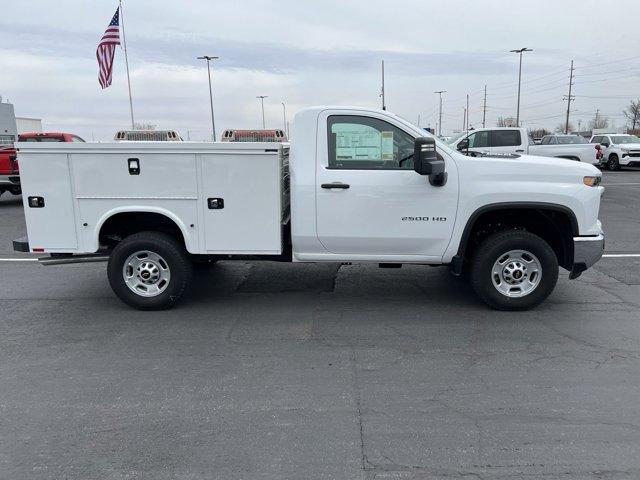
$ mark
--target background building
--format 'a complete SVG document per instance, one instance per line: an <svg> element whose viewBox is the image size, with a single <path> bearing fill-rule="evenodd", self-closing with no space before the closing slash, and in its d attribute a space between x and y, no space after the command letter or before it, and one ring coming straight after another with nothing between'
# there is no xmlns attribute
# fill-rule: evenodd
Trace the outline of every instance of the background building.
<svg viewBox="0 0 640 480"><path fill-rule="evenodd" d="M0 145L5 144L13 144L17 138L17 129L14 108L12 104L3 102L2 97L0 97Z"/></svg>

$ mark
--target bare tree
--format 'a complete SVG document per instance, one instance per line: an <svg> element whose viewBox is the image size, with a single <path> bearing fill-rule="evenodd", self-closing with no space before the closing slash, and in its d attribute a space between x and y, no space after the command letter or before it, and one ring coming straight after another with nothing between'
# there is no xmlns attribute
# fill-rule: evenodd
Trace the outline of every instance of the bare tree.
<svg viewBox="0 0 640 480"><path fill-rule="evenodd" d="M500 127L517 127L515 118L511 117L498 117L497 122L497 126Z"/></svg>
<svg viewBox="0 0 640 480"><path fill-rule="evenodd" d="M632 130L636 130L636 126L640 124L640 100L634 101L632 100L627 108L623 112L626 118L631 122L631 126Z"/></svg>
<svg viewBox="0 0 640 480"><path fill-rule="evenodd" d="M603 116L599 115L589 122L590 129L601 129L608 128L609 126L609 121L608 117Z"/></svg>
<svg viewBox="0 0 640 480"><path fill-rule="evenodd" d="M536 129L530 130L530 133L533 138L541 138L552 133L552 132L548 130L545 128L538 128Z"/></svg>
<svg viewBox="0 0 640 480"><path fill-rule="evenodd" d="M565 123L561 123L556 126L554 130L555 133L559 133L564 134L565 130ZM574 131L574 127L573 124L570 123L569 122L567 131L570 132Z"/></svg>

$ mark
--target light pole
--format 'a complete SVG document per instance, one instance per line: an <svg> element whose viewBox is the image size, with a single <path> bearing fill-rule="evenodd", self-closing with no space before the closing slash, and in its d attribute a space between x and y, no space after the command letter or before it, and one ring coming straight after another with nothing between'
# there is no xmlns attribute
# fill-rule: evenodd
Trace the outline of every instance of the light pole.
<svg viewBox="0 0 640 480"><path fill-rule="evenodd" d="M283 111L283 121L284 131L288 138L287 126L286 107L284 102L280 102L282 103Z"/></svg>
<svg viewBox="0 0 640 480"><path fill-rule="evenodd" d="M439 110L438 135L441 136L442 134L442 94L447 92L443 90L444 91L436 91L433 93L439 94Z"/></svg>
<svg viewBox="0 0 640 480"><path fill-rule="evenodd" d="M264 99L267 98L268 98L268 96L262 95L255 97L261 100L262 119L263 129L265 129L265 123L264 104Z"/></svg>
<svg viewBox="0 0 640 480"><path fill-rule="evenodd" d="M212 124L212 137L214 142L216 142L216 136L214 114L212 87L211 79L210 62L212 60L219 59L219 56L210 56L206 55L202 56L196 58L199 59L206 60L207 64L210 99L211 116Z"/></svg>
<svg viewBox="0 0 640 480"><path fill-rule="evenodd" d="M520 105L521 80L522 62L522 56L523 52L529 52L534 50L525 47L524 48L512 50L510 52L519 54L519 67L518 84L517 107L516 122L516 126L519 127L520 125L519 121Z"/></svg>

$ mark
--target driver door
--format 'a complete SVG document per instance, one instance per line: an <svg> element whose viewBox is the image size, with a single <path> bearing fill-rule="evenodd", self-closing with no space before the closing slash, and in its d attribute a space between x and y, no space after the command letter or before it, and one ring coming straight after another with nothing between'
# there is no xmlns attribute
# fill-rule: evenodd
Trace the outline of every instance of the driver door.
<svg viewBox="0 0 640 480"><path fill-rule="evenodd" d="M439 187L430 185L428 178L415 172L413 166L414 136L392 123L388 116L358 115L350 114L326 114L320 117L318 124L316 168L316 224L318 240L328 252L350 258L366 256L405 256L441 258L450 241L457 211L458 177L455 164L445 152L438 152L445 160L448 177L447 184Z"/></svg>

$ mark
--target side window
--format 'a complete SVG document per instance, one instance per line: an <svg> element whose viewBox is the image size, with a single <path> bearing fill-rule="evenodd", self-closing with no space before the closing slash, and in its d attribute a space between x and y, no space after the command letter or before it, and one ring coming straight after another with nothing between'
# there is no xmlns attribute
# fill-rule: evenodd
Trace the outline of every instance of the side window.
<svg viewBox="0 0 640 480"><path fill-rule="evenodd" d="M591 141L591 143L601 143L603 138L602 136L594 136Z"/></svg>
<svg viewBox="0 0 640 480"><path fill-rule="evenodd" d="M72 142L85 143L85 141L81 138L77 136L73 135L71 139Z"/></svg>
<svg viewBox="0 0 640 480"><path fill-rule="evenodd" d="M414 137L402 130L382 120L370 117L353 115L336 115L328 117L328 150L329 154L328 163L329 168L346 169L413 169Z"/></svg>
<svg viewBox="0 0 640 480"><path fill-rule="evenodd" d="M516 130L492 130L492 136L491 147L498 147L517 146L521 145L521 140L520 131Z"/></svg>
<svg viewBox="0 0 640 480"><path fill-rule="evenodd" d="M557 138L558 137L551 137L550 136L548 144L549 143L551 145L556 145L558 143Z"/></svg>
<svg viewBox="0 0 640 480"><path fill-rule="evenodd" d="M481 132L476 132L470 135L469 136L469 148L485 148L489 147L489 131L479 131Z"/></svg>
<svg viewBox="0 0 640 480"><path fill-rule="evenodd" d="M611 145L612 143L609 137L607 136L603 136L601 140L601 144L603 142L606 144Z"/></svg>
<svg viewBox="0 0 640 480"><path fill-rule="evenodd" d="M545 145L549 144L550 137L549 136L545 136L541 141L540 145Z"/></svg>

